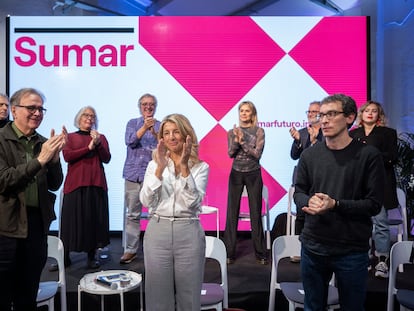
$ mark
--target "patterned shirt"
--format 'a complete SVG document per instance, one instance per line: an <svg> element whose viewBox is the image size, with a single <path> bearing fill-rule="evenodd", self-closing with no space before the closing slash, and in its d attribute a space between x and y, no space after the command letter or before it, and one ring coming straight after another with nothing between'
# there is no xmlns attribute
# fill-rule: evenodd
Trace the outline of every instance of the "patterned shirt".
<svg viewBox="0 0 414 311"><path fill-rule="evenodd" d="M233 130L228 130L228 153L231 158L234 158L232 168L233 169L239 172L250 172L259 169L260 165L259 161L262 155L265 141L265 136L264 131L261 127L253 126L255 127L241 128L243 132L243 138L244 142L242 145L234 141L234 135Z"/></svg>
<svg viewBox="0 0 414 311"><path fill-rule="evenodd" d="M123 178L132 182L141 182L143 181L146 169L149 162L152 158L152 150L156 148L157 144L157 139L150 131L146 131L144 135L139 139L137 138L136 133L144 124L144 117L139 117L141 118L132 119L127 123L125 135L125 143L127 147L127 154L123 171ZM156 120L154 127L155 132L159 132L160 122Z"/></svg>

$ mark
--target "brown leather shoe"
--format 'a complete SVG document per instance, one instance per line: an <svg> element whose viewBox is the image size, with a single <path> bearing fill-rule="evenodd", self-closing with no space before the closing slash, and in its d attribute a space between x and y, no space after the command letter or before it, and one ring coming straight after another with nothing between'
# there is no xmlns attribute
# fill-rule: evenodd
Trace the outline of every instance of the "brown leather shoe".
<svg viewBox="0 0 414 311"><path fill-rule="evenodd" d="M122 257L120 259L120 264L126 264L130 263L134 260L136 259L137 255L136 253L124 253Z"/></svg>

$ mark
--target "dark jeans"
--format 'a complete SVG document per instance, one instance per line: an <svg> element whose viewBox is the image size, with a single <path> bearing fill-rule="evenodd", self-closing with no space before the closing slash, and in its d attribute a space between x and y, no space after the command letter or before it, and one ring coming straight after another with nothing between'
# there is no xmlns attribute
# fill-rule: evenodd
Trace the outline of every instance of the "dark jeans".
<svg viewBox="0 0 414 311"><path fill-rule="evenodd" d="M228 194L227 214L226 221L226 226L224 234L224 240L227 250L227 258L235 258L236 249L238 218L240 210L241 195L243 191L243 187L246 186L248 197L253 243L256 255L259 258L265 258L266 254L264 241L264 237L261 212L262 210L262 195L263 183L260 169L250 172L240 172L232 170L229 177Z"/></svg>
<svg viewBox="0 0 414 311"><path fill-rule="evenodd" d="M304 311L326 311L328 284L334 272L339 294L339 302L342 311L363 311L366 295L366 286L368 271L368 252L355 253L339 256L323 256L314 254L305 248L302 243L301 260L301 272L305 293L305 304Z"/></svg>
<svg viewBox="0 0 414 311"><path fill-rule="evenodd" d="M13 311L29 311L36 310L36 300L41 273L47 259L47 236L44 232L41 216L39 210L28 208L28 238L13 238L0 235L0 311L10 311L13 303Z"/></svg>

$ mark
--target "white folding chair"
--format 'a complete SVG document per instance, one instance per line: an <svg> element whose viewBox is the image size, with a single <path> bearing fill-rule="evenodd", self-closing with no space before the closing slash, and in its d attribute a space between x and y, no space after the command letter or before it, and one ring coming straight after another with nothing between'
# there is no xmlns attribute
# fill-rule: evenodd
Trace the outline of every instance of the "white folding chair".
<svg viewBox="0 0 414 311"><path fill-rule="evenodd" d="M295 225L296 213L292 211L293 197L295 189L294 185L289 186L288 195L287 214L286 231L286 235L295 235Z"/></svg>
<svg viewBox="0 0 414 311"><path fill-rule="evenodd" d="M396 295L398 303L400 304L400 311L413 311L414 309L414 290L401 289L399 289Z"/></svg>
<svg viewBox="0 0 414 311"><path fill-rule="evenodd" d="M301 243L298 235L286 235L284 236L279 236L274 240L272 248L272 264L270 288L269 302L268 311L274 311L276 292L277 289L281 290L283 294L289 303L289 310L293 311L298 307L303 308L304 302L304 292L302 282L279 282L278 277L279 261L284 258L288 258L301 255ZM339 309L339 295L336 286L330 285L328 291L328 310ZM332 279L330 284L334 284L333 283Z"/></svg>
<svg viewBox="0 0 414 311"><path fill-rule="evenodd" d="M207 205L202 205L201 208L201 213L199 213L203 215L212 214L216 214L216 235L218 239L219 237L220 228L219 217L219 208Z"/></svg>
<svg viewBox="0 0 414 311"><path fill-rule="evenodd" d="M59 224L58 237L60 240L61 236L61 229L62 225L61 223L62 215L63 199L64 195L63 191L63 187L61 187L61 189L59 193L59 215L58 220Z"/></svg>
<svg viewBox="0 0 414 311"><path fill-rule="evenodd" d="M407 241L408 239L407 213L406 202L406 197L405 192L400 188L396 188L399 206L397 208L399 212L400 216L399 218L389 218L389 226L392 227L397 227L397 241L403 241L401 240Z"/></svg>
<svg viewBox="0 0 414 311"><path fill-rule="evenodd" d="M48 238L48 257L53 258L57 261L58 267L58 281L45 281L39 283L39 289L37 297L37 307L47 305L49 311L54 311L54 298L58 290L60 289L60 293L61 311L67 311L66 290L65 268L64 263L64 249L62 241L57 237L49 235Z"/></svg>
<svg viewBox="0 0 414 311"><path fill-rule="evenodd" d="M270 222L270 214L269 209L270 211L269 202L269 194L268 189L266 185L263 185L262 194L262 199L264 202L264 210L262 213L262 219L263 225L266 241L266 245L267 249L271 250L271 236L270 231L271 233ZM250 213L248 212L240 212L238 217L240 221L250 221ZM246 187L244 187L242 194L242 198L244 197L248 197L248 193Z"/></svg>
<svg viewBox="0 0 414 311"><path fill-rule="evenodd" d="M228 289L227 266L226 262L227 254L225 246L223 242L219 239L215 237L210 236L206 236L206 248L205 257L214 259L219 263L221 276L221 283L202 283L201 302L201 310L215 309L218 311L228 308Z"/></svg>
<svg viewBox="0 0 414 311"><path fill-rule="evenodd" d="M412 291L401 289L397 289L396 286L397 270L400 265L405 264L411 263L410 259L414 250L413 249L413 241L399 241L394 244L391 248L390 255L390 264L388 284L387 303L387 311L394 311L394 296L396 296L400 306L400 310L408 310L404 307L407 307L413 310L414 304L414 291Z"/></svg>

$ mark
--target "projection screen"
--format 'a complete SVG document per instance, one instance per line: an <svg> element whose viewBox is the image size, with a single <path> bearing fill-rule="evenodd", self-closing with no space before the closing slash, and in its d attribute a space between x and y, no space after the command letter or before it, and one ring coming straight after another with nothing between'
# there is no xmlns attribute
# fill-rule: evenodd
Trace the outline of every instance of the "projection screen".
<svg viewBox="0 0 414 311"><path fill-rule="evenodd" d="M109 141L112 157L105 170L109 186L110 228L115 231L122 230L124 185L122 171L126 153L124 134L128 120L139 116L137 100L144 93L153 93L159 101L155 117L160 120L169 113L181 113L187 116L194 126L200 142L200 157L211 165L205 203L220 208L220 229L224 230L226 214L228 176L232 162L227 154L226 131L238 123L237 105L243 100L253 100L258 110L259 125L264 128L266 142L261 162L264 182L269 190L272 221L280 213L286 211L288 189L292 181L292 172L296 162L290 159L291 138L288 131L292 125L298 128L306 126L306 110L310 102L334 93L344 93L353 97L359 105L367 100L369 82L368 17L26 17L8 17L7 55L7 90L10 95L21 87L34 87L45 93L47 113L38 132L47 137L53 127L58 132L64 124L70 132L78 130L72 125L75 114L83 106L90 105L96 108L99 121L99 130ZM215 230L215 215L204 215L202 221L205 230ZM238 225L241 230L249 229L249 223ZM59 229L56 220L50 229ZM59 216L59 201L54 208ZM65 173L66 165L62 158Z"/></svg>

